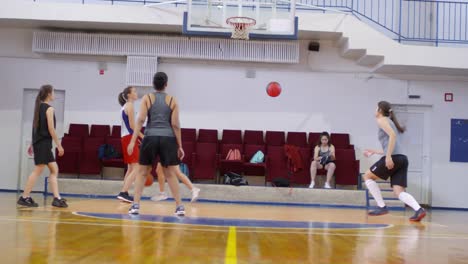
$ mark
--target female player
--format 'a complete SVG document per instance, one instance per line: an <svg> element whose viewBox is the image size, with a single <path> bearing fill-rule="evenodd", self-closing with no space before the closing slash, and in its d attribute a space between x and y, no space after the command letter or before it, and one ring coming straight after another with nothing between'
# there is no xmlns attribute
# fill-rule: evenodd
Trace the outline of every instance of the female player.
<svg viewBox="0 0 468 264"><path fill-rule="evenodd" d="M336 167L334 160L335 160L335 148L330 142L330 135L326 132L322 132L320 136L320 140L314 149L314 158L311 164L310 170L311 178L311 182L308 188L313 188L315 184L315 180L317 169L323 169L327 170L327 175L326 182L323 188L331 189L330 183L335 171Z"/></svg>
<svg viewBox="0 0 468 264"><path fill-rule="evenodd" d="M128 190L134 182L135 176L134 170L135 171L138 163L139 157L139 144L135 144L135 151L129 156L127 152L127 148L134 133L134 115L135 117L134 108L134 102L139 98L135 87L128 86L119 94L118 99L119 104L122 106L121 113L121 141L124 163L127 164L127 171L125 175L123 187L117 197L119 199L125 202L131 203L134 199L129 195ZM144 135L139 131L138 134L139 138L142 139Z"/></svg>
<svg viewBox="0 0 468 264"><path fill-rule="evenodd" d="M177 177L177 170L181 160L184 156L181 139L181 130L179 118L179 106L175 99L165 92L168 82L168 78L166 74L162 72L157 72L153 79L153 86L156 91L143 97L135 128L138 132L147 118L148 118L145 134L140 150L139 165L137 171L135 183L135 191L134 202L129 210L129 214L139 214L140 205L139 204L144 186L145 177L151 170L153 164L158 156L171 191L176 203L176 207L175 214L180 216L185 214L185 210L181 202L179 191L179 185ZM133 153L135 144L137 139L137 134L134 132L127 150L129 155Z"/></svg>
<svg viewBox="0 0 468 264"><path fill-rule="evenodd" d="M400 145L399 134L405 131L403 127L401 127L396 118L390 103L382 100L378 105L375 115L379 127L378 134L378 138L384 151L376 150L365 150L364 155L368 157L375 154L385 155L370 168L364 175L365 183L369 191L377 202L378 208L367 213L372 216L387 214L388 210L385 204L380 190L375 180L380 179L386 180L390 177L394 194L403 202L415 210L414 216L410 217L410 221L419 221L425 217L426 212L414 198L414 197L405 191L407 184L408 160L403 153Z"/></svg>
<svg viewBox="0 0 468 264"><path fill-rule="evenodd" d="M65 199L61 199L58 189L57 176L58 178L58 167L52 152L52 141L54 141L57 147L59 156L64 156L64 150L55 132L56 121L54 112L54 108L48 104L55 99L54 88L50 85L43 85L40 89L35 102L35 107L33 121L32 144L34 155L35 168L29 176L23 193L17 202L18 205L30 207L38 207L38 204L29 196L37 179L42 173L46 165L49 169L50 173L49 180L54 197L52 204L52 206L64 208L68 206Z"/></svg>

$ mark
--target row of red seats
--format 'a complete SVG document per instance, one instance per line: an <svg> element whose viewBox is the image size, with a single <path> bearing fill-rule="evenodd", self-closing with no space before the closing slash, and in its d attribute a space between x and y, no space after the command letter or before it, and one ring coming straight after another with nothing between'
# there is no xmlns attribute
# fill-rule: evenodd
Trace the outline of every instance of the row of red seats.
<svg viewBox="0 0 468 264"><path fill-rule="evenodd" d="M103 161L99 160L98 155L98 150L101 145L108 144L113 146L118 152L122 151L121 143L120 139L121 135L121 126L113 126L111 130L111 125L100 125L94 124L90 126L87 124L70 124L68 133L65 134L62 140L62 145L65 150L65 154L62 158L57 156L57 161L61 173L84 174L101 174L103 166L108 167L113 167L126 168L122 158L111 159Z"/></svg>
<svg viewBox="0 0 468 264"><path fill-rule="evenodd" d="M227 171L231 171L248 175L266 175L266 181L269 182L278 177L286 177L288 173L285 154L283 146L289 144L298 146L304 162L303 170L294 174L291 179L294 184L306 184L310 182L310 173L309 169L312 157L312 148L318 142L320 133L309 133L307 138L307 132L291 132L287 133L280 131L267 131L264 138L264 132L247 130L242 134L242 130L222 130L222 139L218 141L218 131L209 129L199 129L197 138L197 129L182 129L182 137L183 145L186 155L183 161L190 167L190 177L194 180L208 179L215 180L218 169L221 176ZM121 159L112 159L101 162L98 158L98 148L103 144L111 144L117 151L121 152L120 133L120 126L114 126L111 133L110 126L102 125L91 125L91 133L88 133L90 126L81 124L71 124L69 131L62 140L62 144L66 150L66 155L62 157L57 157L61 172L66 173L91 174L100 174L103 166L108 167L125 167ZM331 139L337 150L337 168L335 174L337 184L357 185L357 176L359 172L359 161L355 160L354 148L350 143L348 134L332 134ZM225 160L228 150L238 148L242 154L242 159L238 161ZM260 150L265 154L265 162L256 164L248 163L253 155Z"/></svg>
<svg viewBox="0 0 468 264"><path fill-rule="evenodd" d="M70 124L68 133L64 136L87 138L88 137L96 137L107 138L105 137L120 138L121 136L121 126L116 125L112 126L112 131L110 125L99 125L95 124L91 125L91 127L87 124Z"/></svg>
<svg viewBox="0 0 468 264"><path fill-rule="evenodd" d="M98 156L98 150L101 145L108 144L113 146L115 150L121 153L122 151L120 136L119 138L107 137L81 137L65 136L62 140L62 145L65 150L65 156L60 157L56 155L59 168L61 173L84 174L101 174L102 167L111 167L126 168L122 158L115 158L101 161Z"/></svg>
<svg viewBox="0 0 468 264"><path fill-rule="evenodd" d="M303 170L292 174L291 182L298 184L310 184L310 165L313 157L312 150L320 138L320 133L309 133L308 138L306 132L288 132L287 137L284 131L267 131L264 138L264 132L247 130L242 134L242 130L223 130L221 140L218 140L218 130L200 129L197 134L195 129L182 129L182 135L183 148L187 155L184 161L189 167L191 171L190 175L193 180L206 179L215 179L217 170L221 176L228 171L249 175L266 175L266 182L270 182L274 179L280 177L287 177L290 170L287 165L287 160L283 145L287 144L299 147L303 162ZM331 134L331 140L336 148L337 164L335 183L345 185L356 185L358 180L359 164L355 157L354 146L350 144L349 134ZM243 158L239 161L226 160L225 158L230 149L239 149ZM265 154L265 162L254 164L249 162L253 155L260 150ZM324 174L324 170L318 172Z"/></svg>

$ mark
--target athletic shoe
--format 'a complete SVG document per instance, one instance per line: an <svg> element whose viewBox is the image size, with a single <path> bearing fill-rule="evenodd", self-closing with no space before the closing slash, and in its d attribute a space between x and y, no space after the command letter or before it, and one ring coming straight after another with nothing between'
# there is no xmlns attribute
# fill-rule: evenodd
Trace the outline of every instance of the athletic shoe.
<svg viewBox="0 0 468 264"><path fill-rule="evenodd" d="M324 186L325 189L332 189L332 188L328 182L326 182Z"/></svg>
<svg viewBox="0 0 468 264"><path fill-rule="evenodd" d="M192 195L191 202L196 202L198 198L200 190L199 188L194 187L192 190Z"/></svg>
<svg viewBox="0 0 468 264"><path fill-rule="evenodd" d="M180 216L184 216L185 214L185 209L183 205L178 205L180 206L177 206L175 213L175 215Z"/></svg>
<svg viewBox="0 0 468 264"><path fill-rule="evenodd" d="M151 200L156 202L159 201L165 200L169 198L168 197L166 193L164 192L160 192L159 194L152 197L151 196Z"/></svg>
<svg viewBox="0 0 468 264"><path fill-rule="evenodd" d="M18 205L20 205L28 207L38 207L38 204L30 197L25 198L22 196L21 195L17 202Z"/></svg>
<svg viewBox="0 0 468 264"><path fill-rule="evenodd" d="M315 183L312 181L308 188L312 188L310 189L314 188Z"/></svg>
<svg viewBox="0 0 468 264"><path fill-rule="evenodd" d="M379 207L375 210L368 212L368 215L372 216L376 216L388 214L388 210L386 206L382 207Z"/></svg>
<svg viewBox="0 0 468 264"><path fill-rule="evenodd" d="M418 222L422 220L426 215L426 210L421 207L420 209L416 211L414 215L412 217L411 216L409 220L414 222Z"/></svg>
<svg viewBox="0 0 468 264"><path fill-rule="evenodd" d="M65 200L63 199L59 199L55 197L54 198L54 199L52 203L52 206L62 208L67 208L68 206Z"/></svg>
<svg viewBox="0 0 468 264"><path fill-rule="evenodd" d="M139 208L140 210L139 204L132 204L132 205L129 210L128 212L129 214L138 215L139 213Z"/></svg>
<svg viewBox="0 0 468 264"><path fill-rule="evenodd" d="M124 202L131 203L133 202L133 197L132 197L127 193L129 192L120 192L117 197L120 200Z"/></svg>

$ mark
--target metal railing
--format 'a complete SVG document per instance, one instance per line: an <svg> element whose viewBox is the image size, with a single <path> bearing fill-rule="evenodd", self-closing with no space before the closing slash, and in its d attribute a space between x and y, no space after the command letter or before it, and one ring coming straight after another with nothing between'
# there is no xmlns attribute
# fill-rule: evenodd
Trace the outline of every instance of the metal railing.
<svg viewBox="0 0 468 264"><path fill-rule="evenodd" d="M437 46L442 43L451 44L468 44L468 1L448 1L426 0L373 0L369 1L363 0L354 0L350 8L355 15L377 25L384 30L387 35L401 42L409 42L430 43Z"/></svg>
<svg viewBox="0 0 468 264"><path fill-rule="evenodd" d="M305 10L325 12L329 9L333 9L352 14L388 36L400 42L413 42L419 44L428 44L437 46L441 44L449 45L452 44L468 44L468 0L454 0L450 1L440 0L296 0L297 4L297 10L303 11ZM132 4L141 5L161 3L166 1L148 0L32 0L36 2L53 2L107 4ZM171 1L171 4L176 5L186 4L182 1Z"/></svg>

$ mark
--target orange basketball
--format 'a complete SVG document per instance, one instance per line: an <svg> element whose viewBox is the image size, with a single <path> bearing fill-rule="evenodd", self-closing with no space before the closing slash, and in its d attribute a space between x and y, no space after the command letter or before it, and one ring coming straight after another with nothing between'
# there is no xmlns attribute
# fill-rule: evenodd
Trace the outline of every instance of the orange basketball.
<svg viewBox="0 0 468 264"><path fill-rule="evenodd" d="M272 97L276 97L280 95L282 90L281 85L277 82L271 82L267 85L266 90L267 94Z"/></svg>
<svg viewBox="0 0 468 264"><path fill-rule="evenodd" d="M150 174L149 173L146 177L145 186L151 186L153 183L153 176Z"/></svg>

